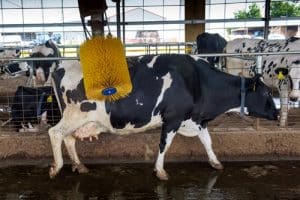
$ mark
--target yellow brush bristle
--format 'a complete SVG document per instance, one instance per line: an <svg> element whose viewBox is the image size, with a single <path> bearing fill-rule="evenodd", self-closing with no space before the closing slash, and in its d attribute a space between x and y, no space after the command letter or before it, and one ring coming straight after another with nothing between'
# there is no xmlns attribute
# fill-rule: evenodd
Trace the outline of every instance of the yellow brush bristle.
<svg viewBox="0 0 300 200"><path fill-rule="evenodd" d="M84 80L84 85L86 94L88 99L99 100L106 100L113 101L126 96L131 92L132 86L129 73L125 55L123 46L120 40L116 38L108 37L96 36L91 39L84 42L80 47L80 60L82 68ZM103 90L108 87L112 87L116 88L117 92L115 94L106 96L102 94Z"/></svg>

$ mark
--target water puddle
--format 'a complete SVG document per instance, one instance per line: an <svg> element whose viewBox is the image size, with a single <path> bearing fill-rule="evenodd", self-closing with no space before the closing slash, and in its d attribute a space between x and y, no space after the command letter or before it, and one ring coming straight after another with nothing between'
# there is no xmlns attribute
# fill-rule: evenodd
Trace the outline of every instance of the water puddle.
<svg viewBox="0 0 300 200"><path fill-rule="evenodd" d="M230 199L235 200L260 199L264 200L269 199L300 199L300 162L277 162L267 163L260 162L256 163L225 163L225 169L221 172L215 170L211 168L205 163L166 163L166 169L170 176L170 181L160 181L156 178L151 164L115 164L89 165L90 173L81 175L71 172L71 166L65 166L59 176L51 181L48 176L48 168L34 166L10 167L0 169L0 199L11 200L23 199L50 200L62 200L66 199L75 200L89 200L110 199L114 200L133 199L137 199L150 200L154 199L165 200L173 199L178 200L184 199L191 200L195 199L218 200Z"/></svg>

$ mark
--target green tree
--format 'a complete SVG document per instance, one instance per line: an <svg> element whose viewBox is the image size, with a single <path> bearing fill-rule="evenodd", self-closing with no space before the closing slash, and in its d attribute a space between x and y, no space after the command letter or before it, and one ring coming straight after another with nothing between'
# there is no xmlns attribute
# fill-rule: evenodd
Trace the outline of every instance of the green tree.
<svg viewBox="0 0 300 200"><path fill-rule="evenodd" d="M291 2L295 2L297 1L287 2L277 1L275 2L271 2L270 16L273 17L280 17L284 16L289 17L300 16L300 6L297 6L297 4Z"/></svg>
<svg viewBox="0 0 300 200"><path fill-rule="evenodd" d="M291 0L287 1L272 1L270 7L270 16L274 18L275 17L283 17L281 16L291 17L300 16L300 6L296 4L299 1L297 0ZM261 15L259 7L258 8L257 4L253 3L247 8L249 9L241 10L239 11L234 13L234 18L237 19L257 18L261 18Z"/></svg>
<svg viewBox="0 0 300 200"><path fill-rule="evenodd" d="M251 4L248 8L248 12L247 10L241 10L239 11L234 13L234 17L235 19L239 19L256 18L261 18L261 15L260 10L256 3Z"/></svg>

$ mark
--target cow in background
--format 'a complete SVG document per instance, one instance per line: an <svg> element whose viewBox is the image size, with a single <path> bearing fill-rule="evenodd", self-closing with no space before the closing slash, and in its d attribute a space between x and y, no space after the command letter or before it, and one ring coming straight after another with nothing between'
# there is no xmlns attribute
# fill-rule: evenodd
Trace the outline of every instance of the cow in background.
<svg viewBox="0 0 300 200"><path fill-rule="evenodd" d="M41 86L50 86L51 84L51 75L53 71L57 68L60 62L60 60L36 60L38 61L34 61L30 62L33 72L33 85L34 87ZM61 54L56 44L50 39L45 43L34 47L30 55L31 58L50 58L61 57Z"/></svg>
<svg viewBox="0 0 300 200"><path fill-rule="evenodd" d="M270 55L262 56L262 74L264 81L269 87L277 89L279 93L281 105L280 122L280 126L286 126L288 111L288 100L297 101L299 97L300 75L300 54L287 54L285 55ZM300 39L292 37L287 40L274 40L252 39L236 39L228 42L224 52L228 53L274 52L300 51ZM226 57L226 71L235 75L241 75L245 77L254 77L258 72L255 56L251 59L243 59L243 57Z"/></svg>
<svg viewBox="0 0 300 200"><path fill-rule="evenodd" d="M6 59L14 59L20 57L20 50L12 50L7 49L0 51L0 60L6 58L1 63L0 74L2 74L1 79L13 78L17 76L24 75L28 75L30 80L26 86L40 87L38 86L51 86L51 75L60 62L59 60L40 60L25 62L12 62ZM52 40L48 40L43 44L36 46L34 46L30 55L30 58L48 58L61 57L60 51L57 46Z"/></svg>
<svg viewBox="0 0 300 200"><path fill-rule="evenodd" d="M29 64L27 72L27 76L29 76L29 80L26 86L33 86L31 87L24 87L20 86L17 90L14 97L12 108L12 114L11 118L14 123L19 131L26 132L35 132L39 131L39 128L46 128L53 124L49 123L49 118L53 118L55 113L56 120L60 119L60 113L57 113L58 107L53 105L51 110L49 106L48 98L45 99L44 97L48 97L54 95L51 89L51 75L53 71L57 68L60 62L59 60L33 60L35 61L23 62ZM60 52L56 45L52 40L48 40L46 43L33 47L32 51L30 55L31 58L49 58L60 57Z"/></svg>
<svg viewBox="0 0 300 200"><path fill-rule="evenodd" d="M44 96L51 96L52 100L53 93L51 80L52 73L58 66L61 60L38 60L30 62L31 70L29 74L32 78L32 84L31 84L34 88L31 89L35 90L30 92L34 93L39 94L39 92L43 92ZM47 128L56 123L48 123L51 122L56 122L60 119L60 115L58 107L56 100L51 103L48 102L48 99L41 99L45 108L46 109L39 109L42 111L37 115L31 116L40 120L36 120L30 123L25 124L20 130L29 131L39 131L39 128ZM34 47L30 55L31 58L52 58L61 57L60 51L55 43L51 39L42 44ZM42 105L38 105L32 101L31 106L32 110L38 109ZM33 94L31 97L32 99L36 98ZM26 116L30 116L29 112ZM49 120L50 118L56 120ZM49 85L49 88L45 87Z"/></svg>
<svg viewBox="0 0 300 200"><path fill-rule="evenodd" d="M53 88L49 86L34 88L29 87L19 86L16 91L13 100L11 108L11 112L12 122L15 129L19 132L37 132L43 129L47 129L48 127L56 124L60 119L60 111L54 93Z"/></svg>
<svg viewBox="0 0 300 200"><path fill-rule="evenodd" d="M203 33L198 35L196 39L197 47L197 52L198 54L213 53L223 53L225 47L227 43L227 41L221 36L217 33L213 34L214 33L209 33L205 32ZM217 68L221 69L220 59L217 55L216 57L208 57L206 58L211 65L216 66L217 66Z"/></svg>
<svg viewBox="0 0 300 200"><path fill-rule="evenodd" d="M1 49L0 52L0 79L6 79L13 78L18 76L25 75L26 73L29 69L27 62L22 62L12 61L9 59L15 59L20 57L21 53L22 52L18 49Z"/></svg>
<svg viewBox="0 0 300 200"><path fill-rule="evenodd" d="M190 137L197 136L203 144L208 156L210 165L217 169L223 169L222 165L217 158L212 148L211 138L207 128L208 122L230 109L241 106L241 102L245 102L249 115L273 120L277 119L278 112L275 106L268 87L262 82L259 76L244 79L238 76L234 76L221 71L210 65L207 61L187 55L150 55L140 56L137 60L132 59L129 63L129 70L133 88L131 93L126 97L113 102L92 100L87 100L83 84L83 77L79 61L64 61L53 74L54 88L56 92L63 115L59 123L55 126L49 129L49 134L55 161L49 171L50 177L55 177L60 171L63 165L63 161L61 145L63 140L73 163L73 170L82 173L89 171L81 162L78 157L75 146L75 138L89 138L94 137L103 132L109 132L115 134L123 135L142 132L153 128L162 127L158 155L155 166L156 176L163 180L169 179L164 167L164 157L174 137L177 133ZM240 92L243 87L245 91Z"/></svg>

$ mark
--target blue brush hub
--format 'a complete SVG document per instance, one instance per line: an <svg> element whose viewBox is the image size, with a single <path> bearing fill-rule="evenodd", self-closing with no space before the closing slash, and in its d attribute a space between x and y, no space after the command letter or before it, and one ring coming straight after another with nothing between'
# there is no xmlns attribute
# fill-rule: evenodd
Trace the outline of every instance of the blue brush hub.
<svg viewBox="0 0 300 200"><path fill-rule="evenodd" d="M117 91L117 89L113 87L109 87L102 90L102 95L107 96L115 94Z"/></svg>

